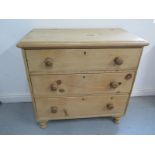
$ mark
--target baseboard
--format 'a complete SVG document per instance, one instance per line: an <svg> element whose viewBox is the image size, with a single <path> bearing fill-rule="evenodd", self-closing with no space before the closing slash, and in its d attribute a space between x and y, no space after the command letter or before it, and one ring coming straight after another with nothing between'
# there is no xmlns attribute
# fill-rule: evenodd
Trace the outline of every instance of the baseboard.
<svg viewBox="0 0 155 155"><path fill-rule="evenodd" d="M4 94L0 94L0 101L3 103L7 103L22 102L31 102L32 101L31 96L29 93L7 93L9 94L6 93Z"/></svg>
<svg viewBox="0 0 155 155"><path fill-rule="evenodd" d="M155 96L155 89L136 89L132 91L131 96Z"/></svg>
<svg viewBox="0 0 155 155"><path fill-rule="evenodd" d="M29 93L7 93L9 94L5 93L7 94L0 94L0 101L3 103L7 103L22 102L30 102L32 101L31 97ZM155 96L155 89L136 89L138 90L133 90L132 94L130 95L133 96Z"/></svg>

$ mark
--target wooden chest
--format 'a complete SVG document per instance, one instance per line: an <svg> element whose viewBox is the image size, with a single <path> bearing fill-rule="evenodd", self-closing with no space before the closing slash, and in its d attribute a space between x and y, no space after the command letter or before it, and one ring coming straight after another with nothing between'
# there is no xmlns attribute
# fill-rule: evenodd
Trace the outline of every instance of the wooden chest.
<svg viewBox="0 0 155 155"><path fill-rule="evenodd" d="M146 41L120 28L112 29L34 29L23 38L16 46L22 48L27 74L33 102L34 111L41 128L46 128L48 120L60 119L64 119L96 117L113 117L115 122L118 123L120 119L124 114L127 108L129 99L135 78L139 62L142 52L144 46L149 45Z"/></svg>

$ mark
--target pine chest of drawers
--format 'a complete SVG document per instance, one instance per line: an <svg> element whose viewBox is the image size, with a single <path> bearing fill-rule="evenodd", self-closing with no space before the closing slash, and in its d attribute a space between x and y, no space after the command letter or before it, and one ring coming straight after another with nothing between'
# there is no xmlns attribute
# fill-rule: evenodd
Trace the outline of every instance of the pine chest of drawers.
<svg viewBox="0 0 155 155"><path fill-rule="evenodd" d="M144 46L149 45L146 41L122 29L116 28L118 29L34 29L23 38L16 46L22 48L27 74L33 102L34 112L41 128L46 128L48 120L96 117L113 117L115 122L118 123L120 119L124 114L127 108L129 99L142 52Z"/></svg>

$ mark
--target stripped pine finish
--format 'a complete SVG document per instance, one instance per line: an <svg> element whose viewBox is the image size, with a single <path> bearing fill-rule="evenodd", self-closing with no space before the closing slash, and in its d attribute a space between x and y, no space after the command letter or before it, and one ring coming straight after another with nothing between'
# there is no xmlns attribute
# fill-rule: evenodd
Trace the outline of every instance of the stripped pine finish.
<svg viewBox="0 0 155 155"><path fill-rule="evenodd" d="M120 119L125 113L127 109L128 103L134 83L143 48L143 47L148 45L148 42L120 28L112 28L110 29L34 29L23 38L17 45L17 47L22 48L26 71L32 97L33 105L36 118L41 128L46 128L49 120L62 119L88 118L93 117L113 117L115 123L119 123Z"/></svg>

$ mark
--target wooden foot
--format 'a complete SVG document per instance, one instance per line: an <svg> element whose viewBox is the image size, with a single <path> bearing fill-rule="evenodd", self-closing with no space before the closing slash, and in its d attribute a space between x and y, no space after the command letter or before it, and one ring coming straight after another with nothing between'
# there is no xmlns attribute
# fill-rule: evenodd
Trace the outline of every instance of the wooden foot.
<svg viewBox="0 0 155 155"><path fill-rule="evenodd" d="M121 117L114 117L114 123L119 124L120 122Z"/></svg>
<svg viewBox="0 0 155 155"><path fill-rule="evenodd" d="M46 128L47 126L48 121L40 121L39 124L40 128Z"/></svg>

